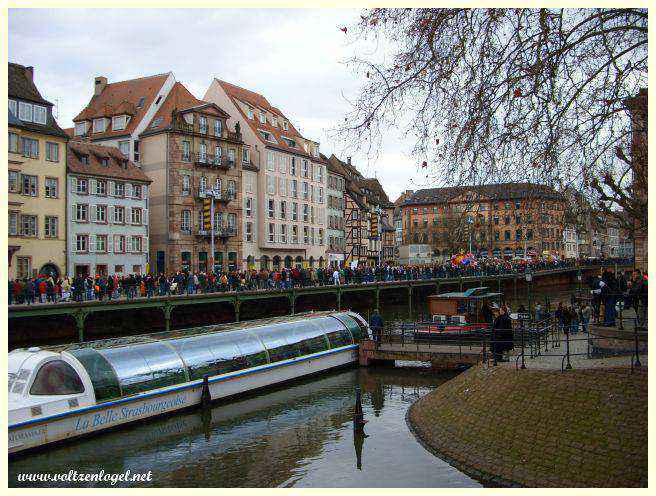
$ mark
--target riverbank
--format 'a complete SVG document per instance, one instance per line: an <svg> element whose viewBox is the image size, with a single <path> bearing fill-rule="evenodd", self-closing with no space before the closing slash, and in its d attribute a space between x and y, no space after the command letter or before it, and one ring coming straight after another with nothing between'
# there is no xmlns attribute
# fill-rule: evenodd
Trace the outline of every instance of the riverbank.
<svg viewBox="0 0 656 496"><path fill-rule="evenodd" d="M407 421L414 434L429 451L452 464L459 470L489 486L519 487L647 487L647 366L632 372L629 367L610 367L567 370L564 374L558 370L515 370L514 366L493 366L480 365L466 371L414 403L408 412Z"/></svg>

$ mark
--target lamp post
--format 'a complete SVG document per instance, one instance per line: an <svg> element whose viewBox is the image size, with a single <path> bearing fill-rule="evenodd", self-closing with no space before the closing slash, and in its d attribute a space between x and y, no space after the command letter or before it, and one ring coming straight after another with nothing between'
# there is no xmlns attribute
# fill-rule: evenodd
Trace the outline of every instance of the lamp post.
<svg viewBox="0 0 656 496"><path fill-rule="evenodd" d="M525 279L527 283L528 301L528 312L532 317L531 304L531 289L532 273L528 270L525 274Z"/></svg>

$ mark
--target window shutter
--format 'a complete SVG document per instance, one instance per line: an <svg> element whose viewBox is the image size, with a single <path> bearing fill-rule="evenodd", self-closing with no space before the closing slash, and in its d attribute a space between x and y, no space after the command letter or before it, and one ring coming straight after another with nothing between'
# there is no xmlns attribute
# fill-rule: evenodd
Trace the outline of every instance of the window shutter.
<svg viewBox="0 0 656 496"><path fill-rule="evenodd" d="M76 210L76 206L77 205L73 204L71 206L71 221L76 221L77 217L75 216L77 215Z"/></svg>
<svg viewBox="0 0 656 496"><path fill-rule="evenodd" d="M92 222L98 221L97 220L97 205L91 205L90 203L89 208L89 217Z"/></svg>
<svg viewBox="0 0 656 496"><path fill-rule="evenodd" d="M109 224L115 223L114 222L114 207L113 205L109 205L107 209L107 220Z"/></svg>
<svg viewBox="0 0 656 496"><path fill-rule="evenodd" d="M72 192L76 192L76 179L75 177L71 177L71 185L70 187Z"/></svg>
<svg viewBox="0 0 656 496"><path fill-rule="evenodd" d="M127 236L125 236L125 252L128 253L132 253L132 250L131 237Z"/></svg>
<svg viewBox="0 0 656 496"><path fill-rule="evenodd" d="M125 186L125 193L127 197L131 197L132 195L133 190L132 185L131 183L126 183Z"/></svg>
<svg viewBox="0 0 656 496"><path fill-rule="evenodd" d="M92 234L88 236L88 249L89 253L91 253L95 252L96 236Z"/></svg>
<svg viewBox="0 0 656 496"><path fill-rule="evenodd" d="M148 220L149 210L146 208L147 209L143 209L143 224L147 226L148 224Z"/></svg>
<svg viewBox="0 0 656 496"><path fill-rule="evenodd" d="M96 192L96 186L97 180L95 179L90 179L89 182L89 193L91 194L95 194Z"/></svg>
<svg viewBox="0 0 656 496"><path fill-rule="evenodd" d="M106 250L109 254L110 253L114 251L113 240L111 236L107 234L106 239Z"/></svg>

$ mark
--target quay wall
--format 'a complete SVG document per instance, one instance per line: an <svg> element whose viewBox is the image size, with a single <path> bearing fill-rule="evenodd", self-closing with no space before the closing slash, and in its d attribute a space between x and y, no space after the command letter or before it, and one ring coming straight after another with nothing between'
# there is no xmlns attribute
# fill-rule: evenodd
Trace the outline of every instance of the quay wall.
<svg viewBox="0 0 656 496"><path fill-rule="evenodd" d="M565 372L545 370L517 370L513 367L479 365L468 370L417 401L409 410L407 420L412 431L427 449L465 473L489 486L512 487L647 487L648 478L647 455L647 368L636 369L632 374L630 368L604 368L569 370Z"/></svg>

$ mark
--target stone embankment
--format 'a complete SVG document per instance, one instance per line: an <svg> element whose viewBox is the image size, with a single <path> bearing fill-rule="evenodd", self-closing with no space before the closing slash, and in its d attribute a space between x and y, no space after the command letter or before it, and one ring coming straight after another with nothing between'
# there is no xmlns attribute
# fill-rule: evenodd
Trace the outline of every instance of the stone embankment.
<svg viewBox="0 0 656 496"><path fill-rule="evenodd" d="M472 368L417 401L408 411L408 424L425 447L460 470L490 486L555 487L647 487L647 366L632 371L627 366L573 369L565 371L544 369L517 370L506 364L496 367L481 365Z"/></svg>

